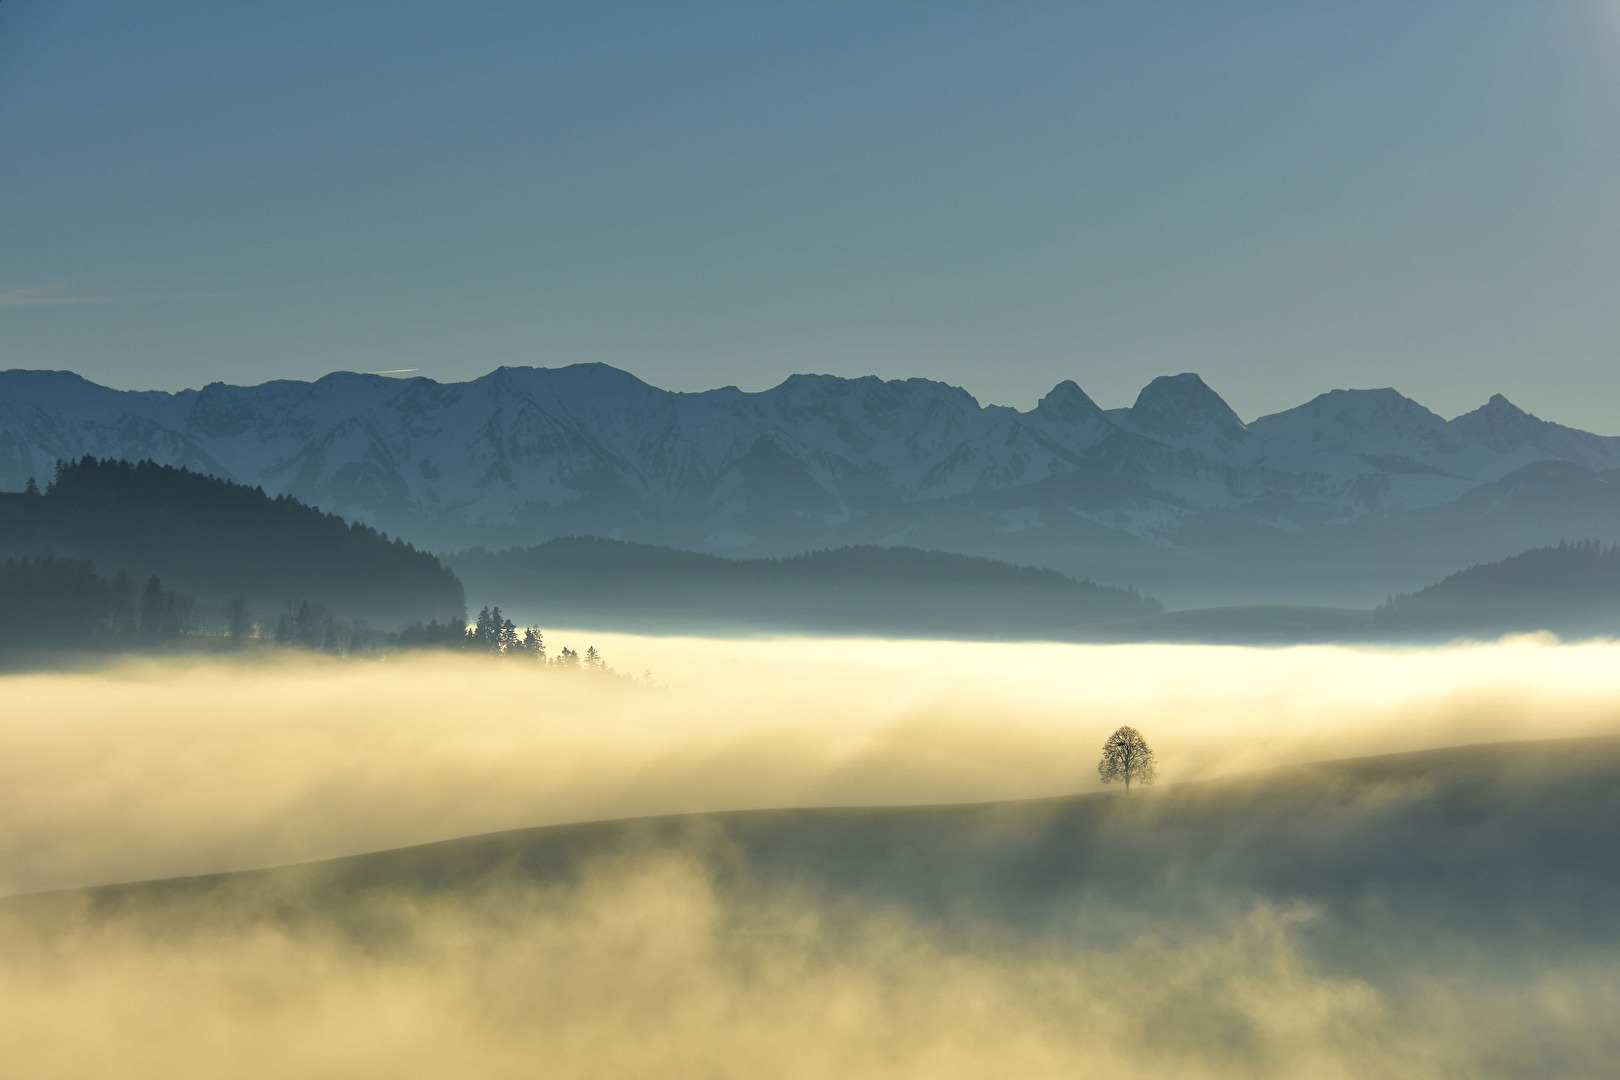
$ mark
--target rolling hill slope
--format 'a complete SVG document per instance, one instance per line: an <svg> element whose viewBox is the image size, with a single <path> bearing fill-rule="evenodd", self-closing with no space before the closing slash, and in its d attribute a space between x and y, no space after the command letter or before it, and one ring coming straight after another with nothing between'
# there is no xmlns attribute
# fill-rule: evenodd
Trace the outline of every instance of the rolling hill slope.
<svg viewBox="0 0 1620 1080"><path fill-rule="evenodd" d="M1497 562L1469 567L1419 591L1390 599L1375 612L1375 625L1385 633L1467 634L1485 636L1546 630L1566 637L1620 635L1620 549L1594 540L1533 549Z"/></svg>
<svg viewBox="0 0 1620 1080"><path fill-rule="evenodd" d="M1534 924L1538 934L1601 935L1620 944L1620 912L1610 900L1620 881L1620 853L1610 839L1620 827L1620 737L1479 745L1313 764L1232 778L1142 790L1127 799L1114 793L1017 802L940 806L749 811L552 826L472 837L293 867L80 890L76 893L107 909L150 902L204 904L217 889L265 888L311 913L378 889L454 893L499 880L570 881L596 858L664 850L689 853L739 881L792 886L864 903L895 903L933 917L970 913L1029 928L1052 924L1089 903L1117 904L1145 916L1180 912L1236 896L1306 899L1351 920L1406 911L1415 934L1430 918L1506 929ZM64 893L21 898L12 903L47 904ZM1361 906L1375 896L1384 910L1372 916Z"/></svg>
<svg viewBox="0 0 1620 1080"><path fill-rule="evenodd" d="M1018 1076L1083 1076L1103 1058L1112 1076L1219 1078L1385 1075L1431 1080L1453 1077L1606 1077L1620 1046L1612 1016L1619 942L1620 739L1476 746L1316 765L1140 793L963 806L744 812L528 829L286 868L17 897L0 901L0 984L15 1000L0 1029L34 1074L171 1076L446 1075L526 1076L543 1060L550 1076L872 1076L981 1076L1012 1060ZM70 1038L58 1013L65 1005L95 1011L95 1040Z"/></svg>
<svg viewBox="0 0 1620 1080"><path fill-rule="evenodd" d="M669 632L718 632L759 631L967 638L1071 637L1081 625L1147 615L1163 609L1131 589L1105 587L1049 570L908 547L859 547L826 550L778 559L737 559L590 537L568 537L531 547L492 552L476 549L446 557L477 604L497 600L515 610L540 612L551 625L611 626Z"/></svg>

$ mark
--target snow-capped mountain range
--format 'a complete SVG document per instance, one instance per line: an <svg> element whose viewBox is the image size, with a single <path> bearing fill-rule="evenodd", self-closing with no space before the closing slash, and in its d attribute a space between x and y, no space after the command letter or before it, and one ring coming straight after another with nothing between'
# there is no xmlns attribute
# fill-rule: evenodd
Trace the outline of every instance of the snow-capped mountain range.
<svg viewBox="0 0 1620 1080"><path fill-rule="evenodd" d="M562 534L589 533L719 552L781 554L852 542L906 543L1039 563L1191 602L1241 599L1376 600L1467 564L1570 536L1620 540L1620 441L1541 421L1500 397L1449 421L1391 389L1330 391L1296 408L1245 422L1195 374L1155 378L1128 409L1102 409L1072 381L1061 382L1030 411L980 404L964 390L935 381L797 375L766 391L667 392L603 364L555 369L503 368L464 384L336 372L313 382L280 381L249 387L216 384L177 393L115 391L66 372L0 372L0 490L49 479L56 461L87 455L157 459L288 494L438 549L531 543Z"/></svg>

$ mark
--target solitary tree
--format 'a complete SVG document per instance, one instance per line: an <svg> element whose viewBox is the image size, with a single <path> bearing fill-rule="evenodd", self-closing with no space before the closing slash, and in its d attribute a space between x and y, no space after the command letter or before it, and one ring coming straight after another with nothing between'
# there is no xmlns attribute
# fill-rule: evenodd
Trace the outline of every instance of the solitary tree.
<svg viewBox="0 0 1620 1080"><path fill-rule="evenodd" d="M1098 772L1103 784L1123 779L1127 797L1132 780L1149 785L1156 777L1154 753L1137 730L1129 726L1121 726L1105 740L1102 757L1098 765Z"/></svg>

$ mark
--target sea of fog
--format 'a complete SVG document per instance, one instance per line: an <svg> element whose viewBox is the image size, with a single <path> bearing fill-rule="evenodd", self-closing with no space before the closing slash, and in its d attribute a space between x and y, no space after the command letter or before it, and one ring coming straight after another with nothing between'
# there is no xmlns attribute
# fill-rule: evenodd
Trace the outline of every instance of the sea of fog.
<svg viewBox="0 0 1620 1080"><path fill-rule="evenodd" d="M0 894L285 864L525 826L636 816L750 808L937 803L1031 798L1097 790L1095 766L1103 739L1121 723L1139 728L1157 753L1161 782L1176 783L1302 762L1503 740L1620 733L1620 645L1562 645L1541 637L1423 649L1100 646L853 640L711 640L551 632L552 648L596 646L618 670L653 674L656 687L481 658L423 653L347 661L283 653L244 660L136 660L87 671L0 675Z"/></svg>
<svg viewBox="0 0 1620 1080"><path fill-rule="evenodd" d="M1527 639L1433 649L1115 647L843 640L687 640L553 632L552 647L594 645L620 670L653 672L655 685L466 656L180 658L0 677L0 893L279 865L524 826L726 809L961 803L1095 792L1100 743L1120 723L1139 727L1157 752L1163 785L1139 796L955 808L748 815L660 832L646 824L548 831L261 874L0 900L0 1073L35 1078L712 1078L1283 1078L1607 1076L1620 1053L1620 920L1613 838L1620 746L1611 741L1455 753L1314 771L1305 762L1509 740L1620 734L1620 646ZM486 870L480 850L514 857Z"/></svg>

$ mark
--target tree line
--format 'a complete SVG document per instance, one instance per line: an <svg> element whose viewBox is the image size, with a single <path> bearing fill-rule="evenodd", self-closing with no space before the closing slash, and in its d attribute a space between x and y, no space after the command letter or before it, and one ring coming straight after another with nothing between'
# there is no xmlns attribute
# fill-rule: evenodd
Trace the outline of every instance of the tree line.
<svg viewBox="0 0 1620 1080"><path fill-rule="evenodd" d="M113 644L158 644L180 640L191 630L194 605L190 599L170 589L154 574L140 584L122 571L110 578L101 577L87 560L24 557L0 562L0 645L53 648Z"/></svg>
<svg viewBox="0 0 1620 1080"><path fill-rule="evenodd" d="M406 626L393 637L393 643L402 648L441 648L520 659L564 668L606 673L612 672L595 646L589 646L583 655L564 645L555 655L549 655L542 631L534 626L520 628L497 607L485 606L471 625L464 620L433 621Z"/></svg>
<svg viewBox="0 0 1620 1080"><path fill-rule="evenodd" d="M484 607L474 622L458 619L412 624L392 633L379 633L363 620L342 617L323 604L308 599L289 604L271 621L258 621L245 594L232 595L223 605L201 605L152 574L141 583L122 570L108 578L100 575L89 560L27 557L0 562L0 651L111 651L185 647L235 649L278 646L355 657L429 647L490 656L522 659L560 669L617 675L593 645L581 653L565 646L552 655L539 627L518 628L498 607Z"/></svg>
<svg viewBox="0 0 1620 1080"><path fill-rule="evenodd" d="M267 611L305 599L389 626L466 609L466 595L457 577L435 556L367 526L309 506L286 495L271 496L262 490L182 468L88 456L60 464L43 492L33 480L22 493L0 492L0 558L25 556L85 559L102 568L124 567L141 582L152 574L208 606L218 607L239 594Z"/></svg>

